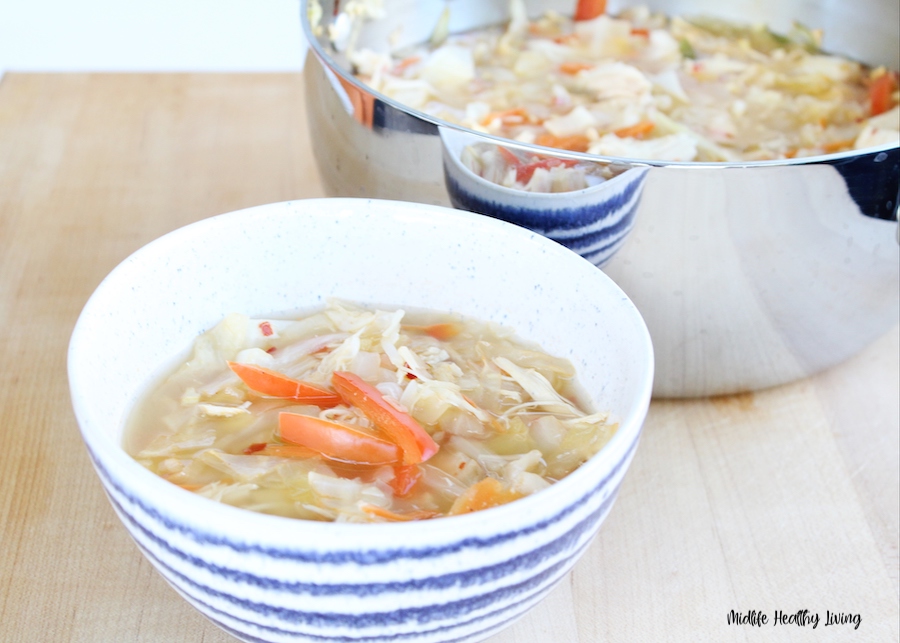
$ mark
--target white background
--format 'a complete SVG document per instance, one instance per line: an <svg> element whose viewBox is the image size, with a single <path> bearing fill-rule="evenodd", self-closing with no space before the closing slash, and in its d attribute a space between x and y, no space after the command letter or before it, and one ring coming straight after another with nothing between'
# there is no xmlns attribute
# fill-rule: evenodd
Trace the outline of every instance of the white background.
<svg viewBox="0 0 900 643"><path fill-rule="evenodd" d="M59 0L0 0L0 72L23 71L293 71L301 70L306 50L300 25L298 0Z"/></svg>

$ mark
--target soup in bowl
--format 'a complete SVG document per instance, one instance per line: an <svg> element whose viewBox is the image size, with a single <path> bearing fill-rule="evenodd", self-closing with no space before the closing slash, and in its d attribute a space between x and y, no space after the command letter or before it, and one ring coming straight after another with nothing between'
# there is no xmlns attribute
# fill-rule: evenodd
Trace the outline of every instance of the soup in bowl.
<svg viewBox="0 0 900 643"><path fill-rule="evenodd" d="M130 256L102 282L85 306L71 337L68 366L73 407L89 454L114 509L141 550L163 577L192 605L226 631L245 641L397 640L424 641L480 640L507 626L543 598L586 550L611 508L637 446L653 380L653 348L640 315L622 291L588 261L540 235L500 221L439 207L378 200L324 199L273 204L210 218L165 235ZM278 332L282 320L323 310L333 298L385 311L434 311L513 329L520 338L571 364L584 406L608 413L606 423L616 426L596 452L571 471L523 492L509 502L440 517L416 515L411 520L333 521L270 514L220 502L149 469L126 448L130 419L147 393L180 363L191 360L190 346L232 313L272 322ZM365 485L362 476L329 464L330 475L319 467L315 474ZM435 374L405 360L409 383ZM184 399L184 403L229 406L228 401ZM416 457L438 462L428 446ZM388 465L401 453L386 446ZM450 438L430 434L438 448ZM328 382L319 382L332 394L342 391ZM408 330L425 342L428 331ZM516 369L500 359L507 377ZM253 366L245 355L235 363Z"/></svg>

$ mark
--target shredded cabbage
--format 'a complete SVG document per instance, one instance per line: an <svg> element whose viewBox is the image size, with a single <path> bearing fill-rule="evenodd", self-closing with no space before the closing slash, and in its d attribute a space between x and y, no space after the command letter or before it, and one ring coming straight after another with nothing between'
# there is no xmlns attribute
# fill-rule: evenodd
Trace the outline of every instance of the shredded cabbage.
<svg viewBox="0 0 900 643"><path fill-rule="evenodd" d="M392 52L392 62L358 51L354 63L358 77L394 99L436 117L511 140L600 155L655 160L720 162L801 157L898 142L900 128L877 124L871 105L870 87L875 77L885 72L895 78L887 110L898 104L896 71L870 69L848 58L821 52L822 32L797 24L784 36L760 25L743 25L708 17L668 17L639 5L617 15L576 22L552 12L529 18L521 0L510 0L508 24L463 33L447 34L448 11L443 13L433 39L422 34L422 45ZM500 156L484 154L476 160L467 152L466 162L487 180L530 192L583 188L578 180L554 181L538 171L535 182L511 180ZM335 47L343 48L347 30L339 15Z"/></svg>
<svg viewBox="0 0 900 643"><path fill-rule="evenodd" d="M261 512L307 519L352 522L421 519L480 508L484 498L472 491L489 477L498 503L538 492L566 475L599 450L615 430L604 413L591 413L580 405L572 364L523 342L504 326L424 311L370 309L333 300L323 310L300 320L255 320L243 315L230 315L197 339L188 360L155 388L134 412L125 445L139 462L166 479L210 499ZM334 371L349 371L367 383L390 409L420 426L439 447L428 461L412 465L412 475L400 463L338 457L320 447L289 442L280 433L280 415L286 413L353 428L352 436L370 436L383 441L392 439L366 409L337 396L333 404L258 391L235 374L228 362L262 368L266 376L314 384L328 396Z"/></svg>

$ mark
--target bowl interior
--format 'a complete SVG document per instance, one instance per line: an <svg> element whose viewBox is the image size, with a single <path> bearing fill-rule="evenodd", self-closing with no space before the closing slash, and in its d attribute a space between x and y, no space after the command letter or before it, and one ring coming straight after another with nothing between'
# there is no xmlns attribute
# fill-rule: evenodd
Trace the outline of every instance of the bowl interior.
<svg viewBox="0 0 900 643"><path fill-rule="evenodd" d="M439 207L399 202L346 199L322 199L271 204L204 220L163 236L129 257L106 278L87 303L72 335L69 354L69 377L74 409L86 441L95 458L144 471L121 450L122 432L129 411L145 389L183 354L196 336L232 312L260 315L316 308L330 297L387 306L428 308L460 313L512 326L522 338L538 342L550 352L572 360L584 388L597 409L609 409L630 435L621 438L633 442L647 406L652 379L652 347L641 317L626 296L601 271L564 247L519 227L485 217Z"/></svg>
<svg viewBox="0 0 900 643"><path fill-rule="evenodd" d="M439 126L439 133L444 152L445 170L452 172L457 179L461 179L483 191L487 191L495 195L499 199L530 205L533 209L552 208L575 202L591 202L597 194L604 191L608 182L606 181L580 189L561 192L527 192L495 183L479 175L464 164L462 157L465 147L485 143L491 145L479 134L474 134L462 129ZM513 141L503 147L528 155L532 150ZM555 158L566 159L570 155L553 153L540 154L541 159ZM596 161L597 165L614 165L605 161ZM647 168L636 168L639 172Z"/></svg>

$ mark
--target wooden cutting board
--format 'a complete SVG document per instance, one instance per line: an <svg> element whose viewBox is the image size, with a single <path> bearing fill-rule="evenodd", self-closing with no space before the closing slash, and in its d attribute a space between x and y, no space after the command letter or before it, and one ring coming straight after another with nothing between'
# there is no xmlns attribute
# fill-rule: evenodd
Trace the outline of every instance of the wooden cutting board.
<svg viewBox="0 0 900 643"><path fill-rule="evenodd" d="M325 196L306 133L303 79L298 75L7 74L0 83L0 473L0 641L221 642L232 640L188 606L149 566L118 522L87 459L70 406L65 368L68 337L82 306L102 278L127 255L166 231L211 215L267 202ZM814 378L750 395L652 403L642 442L617 502L601 533L570 576L538 607L506 631L491 639L492 643L593 643L599 641L900 641L900 332L896 327L861 355ZM730 612L765 615L766 625L727 624ZM778 621L803 610L820 618L817 628ZM860 622L825 626L826 612L860 617Z"/></svg>

